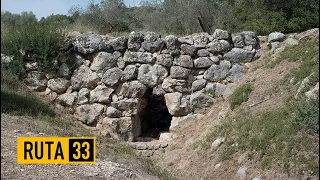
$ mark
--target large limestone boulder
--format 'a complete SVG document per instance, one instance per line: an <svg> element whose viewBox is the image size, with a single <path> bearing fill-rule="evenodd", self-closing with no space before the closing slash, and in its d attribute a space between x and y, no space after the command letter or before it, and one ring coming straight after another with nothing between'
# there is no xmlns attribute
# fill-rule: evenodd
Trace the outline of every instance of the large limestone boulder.
<svg viewBox="0 0 320 180"><path fill-rule="evenodd" d="M173 92L175 93L167 93L164 95L165 99L166 105L170 114L174 116L183 116L188 114L189 112L188 101L185 95L184 97L183 94L178 92Z"/></svg>
<svg viewBox="0 0 320 180"><path fill-rule="evenodd" d="M164 39L166 46L167 49L170 50L174 50L179 48L179 44L180 44L178 40L178 37L177 37L173 35L169 35L164 38Z"/></svg>
<svg viewBox="0 0 320 180"><path fill-rule="evenodd" d="M173 64L179 66L187 68L193 68L193 61L189 55L181 55L176 58L174 60Z"/></svg>
<svg viewBox="0 0 320 180"><path fill-rule="evenodd" d="M108 41L107 44L111 46L112 47L114 51L125 51L127 47L128 38L124 36L116 38L115 38Z"/></svg>
<svg viewBox="0 0 320 180"><path fill-rule="evenodd" d="M125 99L114 102L111 103L111 106L119 110L123 111L123 112L122 116L129 117L130 117L133 115L135 115L142 111L146 106L147 105L147 101L145 99L139 98L125 98Z"/></svg>
<svg viewBox="0 0 320 180"><path fill-rule="evenodd" d="M205 79L212 82L214 81L218 81L222 80L226 78L229 72L229 70L231 67L231 63L228 61L224 60L220 62L220 65L213 64L207 71L205 71L204 75L204 79Z"/></svg>
<svg viewBox="0 0 320 180"><path fill-rule="evenodd" d="M241 48L245 46L244 36L241 34L234 34L232 35L232 39L234 46L234 47L239 48Z"/></svg>
<svg viewBox="0 0 320 180"><path fill-rule="evenodd" d="M192 90L193 92L198 91L202 89L206 86L207 81L204 79L198 79L200 80L195 80L192 84Z"/></svg>
<svg viewBox="0 0 320 180"><path fill-rule="evenodd" d="M137 79L142 83L146 85L151 88L152 88L156 86L161 83L162 83L163 79L168 76L168 72L166 68L160 65L156 64L152 66L148 64L142 64L139 68L138 74L138 78Z"/></svg>
<svg viewBox="0 0 320 180"><path fill-rule="evenodd" d="M268 37L268 42L276 42L276 41L280 42L284 41L286 37L285 34L284 34L280 32L273 32L269 34Z"/></svg>
<svg viewBox="0 0 320 180"><path fill-rule="evenodd" d="M132 80L137 78L138 70L138 68L134 65L128 65L128 67L127 65L123 71L123 75L121 79L123 81L127 81Z"/></svg>
<svg viewBox="0 0 320 180"><path fill-rule="evenodd" d="M141 98L145 93L147 89L147 86L138 81L129 81L131 82L126 82L124 83L119 87L120 91L119 90L118 96L120 96L130 98Z"/></svg>
<svg viewBox="0 0 320 180"><path fill-rule="evenodd" d="M245 50L241 48L233 48L233 49L225 54L224 53L224 57L227 61L228 60L232 62L248 62L252 61L253 58L255 54L255 50L251 51Z"/></svg>
<svg viewBox="0 0 320 180"><path fill-rule="evenodd" d="M100 118L105 108L104 105L98 104L99 103L96 103L92 104L88 104L82 105L77 107L76 110L75 116L76 116L78 120L82 121L83 123L87 125L91 125L93 126L97 124L97 122Z"/></svg>
<svg viewBox="0 0 320 180"><path fill-rule="evenodd" d="M162 89L166 92L174 92L178 91L176 92L186 93L190 92L190 89L188 87L188 82L185 80L179 79L165 78L162 84Z"/></svg>
<svg viewBox="0 0 320 180"><path fill-rule="evenodd" d="M106 71L103 75L102 80L106 85L110 86L114 86L120 83L120 81L123 75L123 71L119 68L115 67L116 68L112 68Z"/></svg>
<svg viewBox="0 0 320 180"><path fill-rule="evenodd" d="M112 93L113 91L114 93L114 89L112 88L101 85L98 86L90 92L90 102L107 103L111 102L110 97Z"/></svg>
<svg viewBox="0 0 320 180"><path fill-rule="evenodd" d="M88 97L90 93L89 89L85 88L83 88L78 92L78 96L77 103L78 105L87 104L89 101Z"/></svg>
<svg viewBox="0 0 320 180"><path fill-rule="evenodd" d="M197 119L197 114L189 114L185 116L176 117L172 117L171 123L169 129L171 131L176 131L180 129L182 127L189 122L196 121Z"/></svg>
<svg viewBox="0 0 320 180"><path fill-rule="evenodd" d="M101 72L117 66L117 61L113 54L105 52L98 52L93 59L93 60L91 64L90 69L95 72Z"/></svg>
<svg viewBox="0 0 320 180"><path fill-rule="evenodd" d="M183 67L177 66L172 66L170 69L170 74L171 78L180 79L188 79L189 75L191 74L191 70Z"/></svg>
<svg viewBox="0 0 320 180"><path fill-rule="evenodd" d="M71 87L72 85L73 89L78 90L82 88L94 88L100 80L100 78L96 72L94 72L88 67L84 65L82 65L77 69L75 70L71 78Z"/></svg>
<svg viewBox="0 0 320 180"><path fill-rule="evenodd" d="M226 52L232 49L233 45L228 42L229 41L223 40L214 39L213 41L206 45L209 51L214 54L221 54Z"/></svg>
<svg viewBox="0 0 320 180"><path fill-rule="evenodd" d="M46 89L47 81L48 81L44 73L36 71L32 71L28 73L27 78L24 79L24 83L26 84L28 88L34 91L39 91L37 92L45 91Z"/></svg>
<svg viewBox="0 0 320 180"><path fill-rule="evenodd" d="M124 62L135 63L154 63L155 59L151 53L147 52L134 52L126 51L123 58Z"/></svg>
<svg viewBox="0 0 320 180"><path fill-rule="evenodd" d="M163 48L164 44L164 42L161 38L159 34L152 32L147 32L144 37L144 41L141 45L143 49L149 52L153 53L159 51Z"/></svg>
<svg viewBox="0 0 320 180"><path fill-rule="evenodd" d="M74 92L70 93L66 93L60 95L60 97L59 95L57 99L59 104L63 105L64 106L70 106L74 105L76 98L78 93L77 92Z"/></svg>
<svg viewBox="0 0 320 180"><path fill-rule="evenodd" d="M50 79L47 83L48 88L50 88L50 89L58 94L64 93L66 91L70 84L70 81L64 78L57 78L53 79Z"/></svg>
<svg viewBox="0 0 320 180"><path fill-rule="evenodd" d="M256 33L252 31L244 31L240 33L243 35L244 39L245 46L251 46L255 49L259 49L260 47L259 43L259 39Z"/></svg>
<svg viewBox="0 0 320 180"><path fill-rule="evenodd" d="M229 71L229 76L225 79L230 82L235 82L245 70L244 69L241 65L237 64L233 64L230 70Z"/></svg>
<svg viewBox="0 0 320 180"><path fill-rule="evenodd" d="M193 56L196 54L197 50L197 48L195 46L186 44L182 44L180 48L181 48L182 53L186 55Z"/></svg>
<svg viewBox="0 0 320 180"><path fill-rule="evenodd" d="M131 32L128 39L128 50L133 51L137 51L141 48L141 44L144 40L144 34L137 32Z"/></svg>
<svg viewBox="0 0 320 180"><path fill-rule="evenodd" d="M72 43L74 47L74 50L83 54L90 54L97 51L104 49L106 46L106 44L102 37L100 35L92 34L82 34L77 36L76 36L73 42Z"/></svg>
<svg viewBox="0 0 320 180"><path fill-rule="evenodd" d="M113 107L108 107L106 113L107 117L112 118L117 118L121 117L122 113L121 111Z"/></svg>
<svg viewBox="0 0 320 180"><path fill-rule="evenodd" d="M171 67L173 63L173 57L169 54L159 54L158 56L157 54L156 60L156 64L162 65L166 67Z"/></svg>
<svg viewBox="0 0 320 180"><path fill-rule="evenodd" d="M179 37L178 40L180 44L184 44L193 45L194 43L194 39L193 41L192 37L188 36L186 37Z"/></svg>
<svg viewBox="0 0 320 180"><path fill-rule="evenodd" d="M192 109L196 112L198 111L202 111L206 108L210 107L214 103L214 99L208 95L205 94L200 91L199 91L192 94L191 93L190 100L190 105Z"/></svg>
<svg viewBox="0 0 320 180"><path fill-rule="evenodd" d="M208 68L215 63L209 58L207 57L200 57L194 60L194 67L197 68Z"/></svg>
<svg viewBox="0 0 320 180"><path fill-rule="evenodd" d="M102 120L102 131L105 131L104 134L108 134L112 137L119 140L128 141L133 141L135 136L134 137L133 129L134 127L132 126L136 123L132 123L137 120L132 117L131 117L111 118L107 117Z"/></svg>
<svg viewBox="0 0 320 180"><path fill-rule="evenodd" d="M200 49L197 51L197 55L200 57L205 57L210 55L210 51L209 53L208 49Z"/></svg>
<svg viewBox="0 0 320 180"><path fill-rule="evenodd" d="M214 39L218 39L221 40L221 39L225 40L229 40L231 39L231 35L228 31L219 29L215 29L214 34L213 32L213 37Z"/></svg>
<svg viewBox="0 0 320 180"><path fill-rule="evenodd" d="M191 35L194 41L194 46L197 48L205 48L209 40L209 34L207 33L197 33L192 35Z"/></svg>

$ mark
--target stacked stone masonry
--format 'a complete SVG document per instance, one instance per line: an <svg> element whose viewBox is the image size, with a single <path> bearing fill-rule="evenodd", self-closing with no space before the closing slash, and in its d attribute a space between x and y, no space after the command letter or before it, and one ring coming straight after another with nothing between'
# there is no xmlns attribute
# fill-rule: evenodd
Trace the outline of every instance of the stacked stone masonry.
<svg viewBox="0 0 320 180"><path fill-rule="evenodd" d="M25 64L29 69L28 75L24 80L28 87L35 91L44 92L59 109L73 108L75 117L87 125L97 127L103 135L108 135L126 141L133 141L141 135L141 117L147 104L147 92L151 90L155 93L164 94L166 105L175 122L171 124L170 130L176 130L180 122L205 112L215 102L215 98L222 95L230 83L234 82L245 70L240 64L258 59L260 55L259 39L254 32L247 31L235 34L231 34L224 30L216 29L213 34L203 33L194 34L184 37L170 35L163 38L158 34L153 32L133 32L127 37L119 37L115 38L102 35L73 33L69 40L71 49L71 54L74 62L71 66L61 59L56 68L56 72L48 73L38 72L33 62Z"/></svg>

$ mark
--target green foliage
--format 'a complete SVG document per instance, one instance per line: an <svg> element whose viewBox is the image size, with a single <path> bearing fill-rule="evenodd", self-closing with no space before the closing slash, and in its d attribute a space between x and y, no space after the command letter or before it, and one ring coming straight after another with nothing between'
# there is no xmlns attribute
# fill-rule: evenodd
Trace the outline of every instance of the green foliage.
<svg viewBox="0 0 320 180"><path fill-rule="evenodd" d="M231 104L231 109L233 109L238 106L242 104L240 103L247 101L250 93L253 89L251 83L247 83L238 87L233 93L230 97L229 100L230 106Z"/></svg>
<svg viewBox="0 0 320 180"><path fill-rule="evenodd" d="M1 24L9 28L20 27L27 25L37 24L37 19L33 12L23 12L20 14L14 14L8 11L2 11L1 14Z"/></svg>
<svg viewBox="0 0 320 180"><path fill-rule="evenodd" d="M40 23L32 25L26 25L19 28L19 27L9 29L1 39L1 53L14 56L13 61L9 64L9 68L11 68L13 73L20 75L24 75L25 69L24 65L24 61L29 60L37 62L39 70L42 71L50 71L55 69L54 60L57 60L63 58L64 54L61 50L64 44L65 36L63 30L56 28L49 24Z"/></svg>
<svg viewBox="0 0 320 180"><path fill-rule="evenodd" d="M293 124L298 125L310 130L310 131L315 133L319 133L319 99L315 100L304 101L300 103L295 112L295 114L293 118Z"/></svg>
<svg viewBox="0 0 320 180"><path fill-rule="evenodd" d="M18 81L18 77L8 70L2 67L1 72L1 113L11 113L20 115L24 115L37 116L42 115L55 116L55 113L51 107L36 96L32 92L26 91L27 87L25 87Z"/></svg>
<svg viewBox="0 0 320 180"><path fill-rule="evenodd" d="M242 111L242 112L226 120L220 125L214 127L211 131L199 144L204 148L209 148L212 142L219 137L225 137L225 142L220 146L221 151L220 156L221 160L231 159L236 152L247 152L257 154L262 169L278 164L283 165L282 167L284 172L291 171L294 167L299 166L299 172L311 170L317 174L319 173L318 151L319 147L316 145L317 139L304 132L291 123L293 117L292 114L296 109L296 103L289 103L286 107L278 109L272 109L258 115L251 115L247 112ZM313 113L303 113L305 118L315 120L316 109L314 106ZM308 107L304 107L306 111Z"/></svg>
<svg viewBox="0 0 320 180"><path fill-rule="evenodd" d="M313 72L315 72L315 74L319 74L319 38L304 41L300 41L298 45L292 46L287 48L282 52L280 53L280 57L278 58L274 61L268 62L267 67L272 68L274 67L282 61L301 61L302 63L300 67L291 71L287 76L294 77L297 81L301 81L302 80ZM319 79L315 78L315 81ZM315 77L319 77L318 75Z"/></svg>
<svg viewBox="0 0 320 180"><path fill-rule="evenodd" d="M64 28L68 26L74 22L73 18L69 16L65 15L57 14L55 15L51 15L45 18L43 16L40 20L39 23L50 25L57 28L58 27Z"/></svg>

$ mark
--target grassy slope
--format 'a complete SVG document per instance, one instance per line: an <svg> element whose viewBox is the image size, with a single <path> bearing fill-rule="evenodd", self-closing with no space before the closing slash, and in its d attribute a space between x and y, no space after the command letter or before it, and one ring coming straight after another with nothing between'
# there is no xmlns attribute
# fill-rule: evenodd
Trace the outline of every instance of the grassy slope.
<svg viewBox="0 0 320 180"><path fill-rule="evenodd" d="M287 90L291 95L286 101L284 107L277 109L271 109L267 110L263 113L254 115L250 114L250 109L241 108L237 109L237 114L229 118L223 123L212 130L203 140L197 144L208 150L212 141L219 137L226 137L225 143L221 146L222 150L220 154L221 161L232 158L236 152L249 152L246 156L250 159L257 155L262 169L268 168L277 164L284 173L300 176L303 172L307 172L311 175L319 176L319 146L317 137L319 132L319 119L319 104L318 100L310 104L306 104L304 100L296 101L293 97L296 89L293 85L289 83L289 79L294 77L296 81L300 81L314 72L316 75L309 86L315 85L319 80L319 38L309 41L305 41L296 46L291 47L282 52L279 59L267 65L267 68L273 68L282 61L302 61L300 68L295 69L285 76L282 85L277 88ZM234 107L232 99L234 96L239 98L239 94L247 94L244 86L240 86L231 97L231 106ZM307 120L306 126L299 126L293 122L297 115L302 119ZM299 114L299 110L304 112Z"/></svg>

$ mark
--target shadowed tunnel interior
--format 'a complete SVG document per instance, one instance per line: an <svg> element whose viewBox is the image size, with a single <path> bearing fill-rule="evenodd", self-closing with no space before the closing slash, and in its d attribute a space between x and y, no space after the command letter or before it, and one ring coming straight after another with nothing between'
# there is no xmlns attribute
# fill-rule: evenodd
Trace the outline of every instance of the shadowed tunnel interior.
<svg viewBox="0 0 320 180"><path fill-rule="evenodd" d="M144 137L159 138L160 133L162 132L169 131L170 123L171 125L172 116L168 111L168 110L165 103L164 95L162 94L153 94L152 91L149 93L147 93L148 105L147 105L143 114L141 117L142 118L141 125L141 131L142 129L141 136Z"/></svg>

